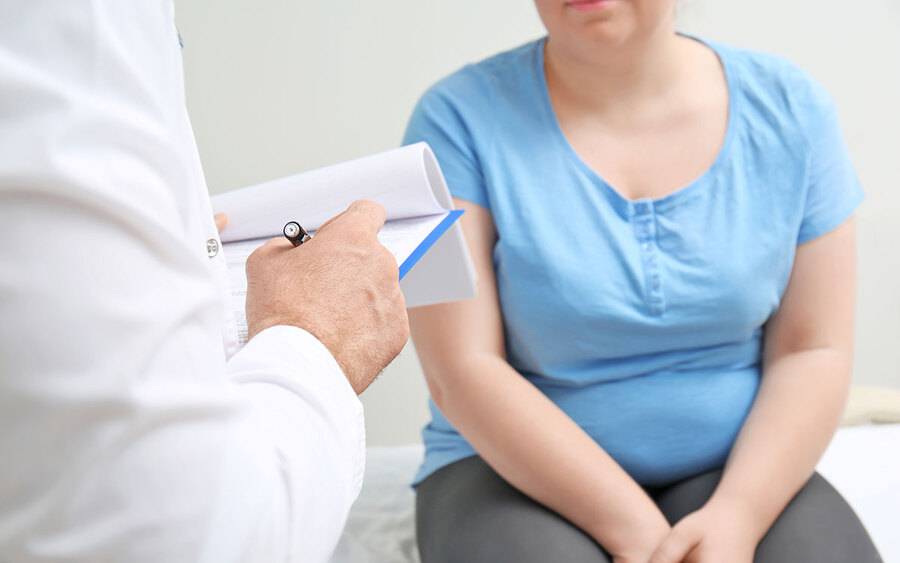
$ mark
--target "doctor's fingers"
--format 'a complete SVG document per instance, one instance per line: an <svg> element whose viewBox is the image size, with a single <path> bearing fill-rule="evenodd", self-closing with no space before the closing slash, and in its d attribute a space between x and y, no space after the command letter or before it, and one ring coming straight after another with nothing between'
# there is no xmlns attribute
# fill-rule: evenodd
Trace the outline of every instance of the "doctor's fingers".
<svg viewBox="0 0 900 563"><path fill-rule="evenodd" d="M284 237L276 237L268 240L254 251L251 255L262 255L260 256L272 255L290 250L295 248L291 242Z"/></svg>
<svg viewBox="0 0 900 563"><path fill-rule="evenodd" d="M214 218L217 230L221 233L227 225L228 221L228 216L224 213L215 213Z"/></svg>
<svg viewBox="0 0 900 563"><path fill-rule="evenodd" d="M352 203L345 211L326 222L319 230L317 234L339 235L369 238L374 237L385 223L386 213L384 207L377 203L365 200L360 200Z"/></svg>

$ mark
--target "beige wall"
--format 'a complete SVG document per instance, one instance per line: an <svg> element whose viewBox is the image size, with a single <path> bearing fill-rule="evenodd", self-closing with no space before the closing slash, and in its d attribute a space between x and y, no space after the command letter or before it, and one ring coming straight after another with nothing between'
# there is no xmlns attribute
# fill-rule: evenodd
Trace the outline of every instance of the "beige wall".
<svg viewBox="0 0 900 563"><path fill-rule="evenodd" d="M537 37L542 30L529 0L346 0L339 2L320 0L177 0L179 27L184 38L189 107L211 191L215 192L396 146L409 113L419 94L430 84L461 65ZM827 86L837 100L853 156L869 196L859 215L861 259L857 381L900 386L900 220L900 3L896 0L797 0L785 1L686 0L681 9L682 29L729 43L783 54L805 67ZM365 395L371 445L414 442L426 417L425 389L414 353L410 346Z"/></svg>

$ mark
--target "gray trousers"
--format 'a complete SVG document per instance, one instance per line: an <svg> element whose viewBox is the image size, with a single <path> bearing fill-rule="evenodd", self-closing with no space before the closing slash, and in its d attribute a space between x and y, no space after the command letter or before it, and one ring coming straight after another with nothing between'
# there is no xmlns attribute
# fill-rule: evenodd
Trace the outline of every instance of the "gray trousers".
<svg viewBox="0 0 900 563"><path fill-rule="evenodd" d="M609 563L612 559L594 540L562 517L532 500L507 483L479 457L475 456L453 463L432 474L417 487L416 522L419 550L423 563ZM788 505L758 546L755 563L878 563L882 561L862 524L848 504L824 478L816 473ZM721 476L721 471L714 471L689 478L669 486L647 491L671 524L702 506L712 494Z"/></svg>

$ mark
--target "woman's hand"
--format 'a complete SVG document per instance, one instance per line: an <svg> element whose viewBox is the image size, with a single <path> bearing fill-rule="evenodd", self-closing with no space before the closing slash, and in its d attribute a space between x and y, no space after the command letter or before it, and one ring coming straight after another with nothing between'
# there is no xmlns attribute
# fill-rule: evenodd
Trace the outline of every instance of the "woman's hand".
<svg viewBox="0 0 900 563"><path fill-rule="evenodd" d="M757 519L745 509L713 499L702 508L679 521L649 559L649 563L720 563L726 561L730 563L751 563L758 543L764 533L759 531Z"/></svg>
<svg viewBox="0 0 900 563"><path fill-rule="evenodd" d="M625 547L619 549L611 545L603 545L613 557L613 563L647 563L660 545L670 535L672 528L660 512L647 514L645 521L640 525L633 526L627 538L621 538L620 544Z"/></svg>

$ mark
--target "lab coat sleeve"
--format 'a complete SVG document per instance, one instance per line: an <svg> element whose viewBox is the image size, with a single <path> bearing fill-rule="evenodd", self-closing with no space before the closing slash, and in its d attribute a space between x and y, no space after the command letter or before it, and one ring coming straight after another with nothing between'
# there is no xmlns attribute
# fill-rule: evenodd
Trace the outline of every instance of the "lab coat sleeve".
<svg viewBox="0 0 900 563"><path fill-rule="evenodd" d="M186 111L173 6L171 0L0 0L0 277L0 562L141 563L326 562L360 485L363 430L360 403L326 348L299 328L275 327L261 333L227 363L223 348L223 298L218 278L223 254L207 253L216 231Z"/></svg>
<svg viewBox="0 0 900 563"><path fill-rule="evenodd" d="M303 532L294 537L293 551L308 553L308 544L314 539L327 547L336 545L350 506L360 492L364 472L365 444L364 420L361 403L330 352L313 336L297 327L277 326L265 330L254 337L229 362L229 376L241 385L241 394L253 403L260 420L260 428L272 439L282 463L292 518Z"/></svg>

